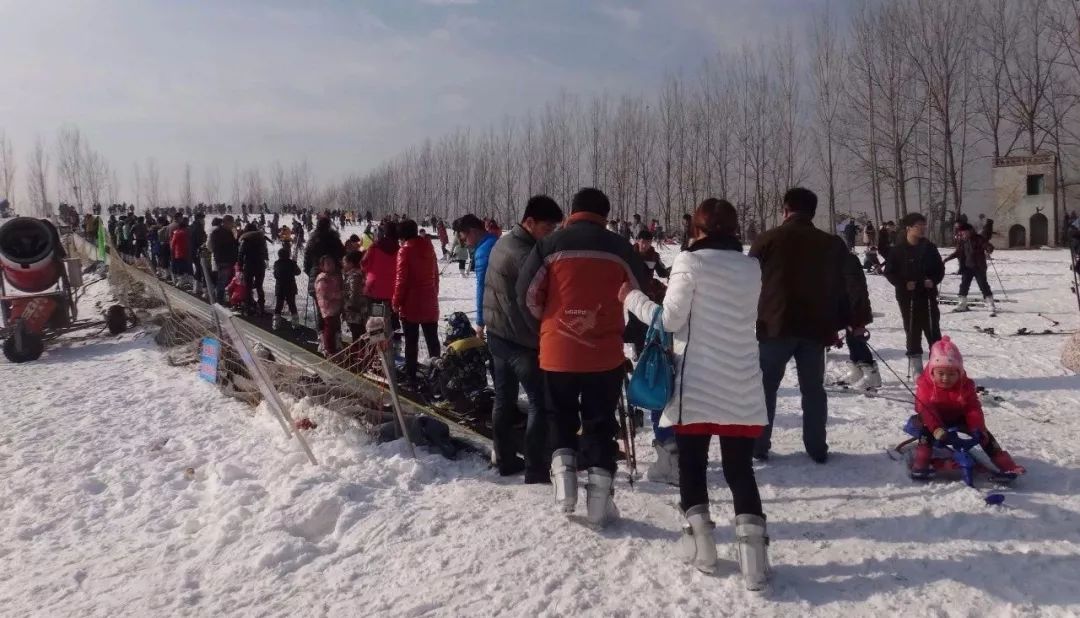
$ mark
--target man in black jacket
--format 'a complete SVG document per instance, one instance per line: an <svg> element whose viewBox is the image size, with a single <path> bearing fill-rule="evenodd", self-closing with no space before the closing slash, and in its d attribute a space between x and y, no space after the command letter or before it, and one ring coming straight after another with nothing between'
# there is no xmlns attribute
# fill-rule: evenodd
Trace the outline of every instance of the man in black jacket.
<svg viewBox="0 0 1080 618"><path fill-rule="evenodd" d="M227 302L225 288L232 279L234 274L234 269L238 259L239 244L234 231L234 219L232 215L226 215L222 220L221 225L212 230L207 243L213 259L216 279L215 301L226 306Z"/></svg>
<svg viewBox="0 0 1080 618"><path fill-rule="evenodd" d="M924 334L930 347L941 338L937 288L945 277L945 267L938 248L925 237L927 225L925 217L919 213L910 213L901 220L903 235L892 249L884 270L885 276L894 287L906 334L909 375L916 376L923 372L921 339Z"/></svg>
<svg viewBox="0 0 1080 618"><path fill-rule="evenodd" d="M248 296L248 305L252 312L262 316L266 313L263 285L266 271L268 267L268 249L267 242L264 232L253 222L247 225L239 240L239 257L243 270Z"/></svg>
<svg viewBox="0 0 1080 618"><path fill-rule="evenodd" d="M816 228L812 222L817 206L817 196L805 188L793 188L784 195L784 223L760 236L750 250L749 255L760 260L762 272L762 280L757 331L769 423L757 441L755 458L768 459L777 393L789 360L795 358L803 410L803 443L808 454L816 463L825 463L829 454L826 437L827 397L824 389L825 347L837 341L837 333L846 326L847 302L841 265L848 249L839 237Z"/></svg>
<svg viewBox="0 0 1080 618"><path fill-rule="evenodd" d="M482 298L488 346L493 358L495 398L493 413L494 450L496 467L501 475L509 475L525 469L525 483L549 483L550 451L547 447L547 433L541 376L538 361L539 337L526 320L517 296L517 277L537 242L552 232L563 219L563 212L554 200L544 194L529 198L521 223L496 241L488 259ZM522 462L516 454L519 437L514 435L520 387L524 389L528 402L528 409Z"/></svg>
<svg viewBox="0 0 1080 618"><path fill-rule="evenodd" d="M340 265L345 253L344 246L337 231L331 227L331 220L324 216L320 216L312 233L303 254L303 270L308 276L308 292L314 298L316 280L320 261L323 256L329 255ZM322 318L318 309L318 303L312 303L315 308L316 330L322 330ZM298 252L303 243L302 234L302 227L301 232L296 238Z"/></svg>
<svg viewBox="0 0 1080 618"><path fill-rule="evenodd" d="M205 217L202 212L198 212L194 216L193 222L190 227L189 246L190 244L189 252L193 264L195 280L195 294L199 297L204 286L205 279L202 264L201 250L207 244L208 236L205 230Z"/></svg>

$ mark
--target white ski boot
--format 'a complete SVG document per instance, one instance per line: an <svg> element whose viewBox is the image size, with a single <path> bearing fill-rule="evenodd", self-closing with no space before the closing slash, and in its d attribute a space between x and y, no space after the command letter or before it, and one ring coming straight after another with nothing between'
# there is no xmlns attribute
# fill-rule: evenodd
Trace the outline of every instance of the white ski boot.
<svg viewBox="0 0 1080 618"><path fill-rule="evenodd" d="M996 304L994 299L992 296L984 297L984 299L990 311L990 314L993 315L997 313Z"/></svg>
<svg viewBox="0 0 1080 618"><path fill-rule="evenodd" d="M766 523L763 517L750 514L736 515L735 522L736 552L747 590L760 591L765 589L771 573L771 569L768 560L767 549L769 538L766 533Z"/></svg>
<svg viewBox="0 0 1080 618"><path fill-rule="evenodd" d="M571 449L559 449L553 453L550 471L555 493L556 502L563 513L569 514L575 511L577 499L577 473L575 452Z"/></svg>
<svg viewBox="0 0 1080 618"><path fill-rule="evenodd" d="M870 390L880 388L882 384L880 374L876 363L860 363L862 378L852 386L858 390Z"/></svg>
<svg viewBox="0 0 1080 618"><path fill-rule="evenodd" d="M602 528L617 518L619 514L613 500L614 488L614 478L612 473L602 468L593 467L588 469L587 500L587 520L593 526Z"/></svg>
<svg viewBox="0 0 1080 618"><path fill-rule="evenodd" d="M655 440L651 443L656 451L657 461L650 466L645 474L648 481L663 483L675 486L679 486L678 448L674 438L663 442Z"/></svg>
<svg viewBox="0 0 1080 618"><path fill-rule="evenodd" d="M847 362L848 370L847 372L840 382L846 385L854 385L862 379L864 375L862 366L860 364L853 362Z"/></svg>
<svg viewBox="0 0 1080 618"><path fill-rule="evenodd" d="M969 305L968 300L966 296L960 296L957 306L953 309L953 313L965 312L969 311Z"/></svg>
<svg viewBox="0 0 1080 618"><path fill-rule="evenodd" d="M908 373L911 378L916 378L923 373L923 358L921 354L917 354L908 356Z"/></svg>
<svg viewBox="0 0 1080 618"><path fill-rule="evenodd" d="M679 541L679 552L683 561L708 574L715 573L717 564L717 550L713 532L715 526L710 517L708 503L694 506L687 510L685 514L688 525L683 528L683 534Z"/></svg>

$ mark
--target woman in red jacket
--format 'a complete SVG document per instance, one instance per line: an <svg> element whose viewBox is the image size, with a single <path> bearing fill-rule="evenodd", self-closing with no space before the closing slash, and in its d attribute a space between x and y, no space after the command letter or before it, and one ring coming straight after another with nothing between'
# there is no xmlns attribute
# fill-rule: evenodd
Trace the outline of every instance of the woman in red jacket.
<svg viewBox="0 0 1080 618"><path fill-rule="evenodd" d="M408 381L415 381L417 368L419 332L422 327L430 359L438 358L440 354L437 326L439 315L438 299L439 285L439 274L434 249L429 239L419 237L417 223L407 218L398 225L398 235L402 244L397 254L396 275L391 306L401 319L405 341L405 374Z"/></svg>
<svg viewBox="0 0 1080 618"><path fill-rule="evenodd" d="M170 262L172 270L174 284L180 285L188 279L194 287L194 276L192 268L190 241L190 233L187 218L181 218L178 222L178 227L172 232L169 242L172 256Z"/></svg>
<svg viewBox="0 0 1080 618"><path fill-rule="evenodd" d="M390 308L393 295L396 275L397 255L399 248L396 227L391 223L385 221L379 225L378 240L365 251L360 265L365 275L365 293L370 299L372 303L382 304ZM394 313L391 317L392 328L396 331L399 327L398 316Z"/></svg>

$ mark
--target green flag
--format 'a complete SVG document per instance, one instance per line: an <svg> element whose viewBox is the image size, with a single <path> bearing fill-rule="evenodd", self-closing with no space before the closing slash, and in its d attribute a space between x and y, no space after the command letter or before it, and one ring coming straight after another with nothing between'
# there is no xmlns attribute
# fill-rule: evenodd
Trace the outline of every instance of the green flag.
<svg viewBox="0 0 1080 618"><path fill-rule="evenodd" d="M104 261L107 254L106 231L106 224L99 216L98 221L97 232L97 246L99 254L99 258Z"/></svg>

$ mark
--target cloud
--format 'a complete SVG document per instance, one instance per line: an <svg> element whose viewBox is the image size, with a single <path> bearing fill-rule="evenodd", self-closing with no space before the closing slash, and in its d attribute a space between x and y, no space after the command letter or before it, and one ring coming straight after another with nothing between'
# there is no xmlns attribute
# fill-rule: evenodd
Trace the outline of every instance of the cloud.
<svg viewBox="0 0 1080 618"><path fill-rule="evenodd" d="M640 28L642 19L642 11L630 7L620 6L603 5L598 8L600 13L606 16L614 21L622 27L629 31L635 31Z"/></svg>
<svg viewBox="0 0 1080 618"><path fill-rule="evenodd" d="M436 6L464 6L475 5L479 3L479 0L420 0L421 4Z"/></svg>

